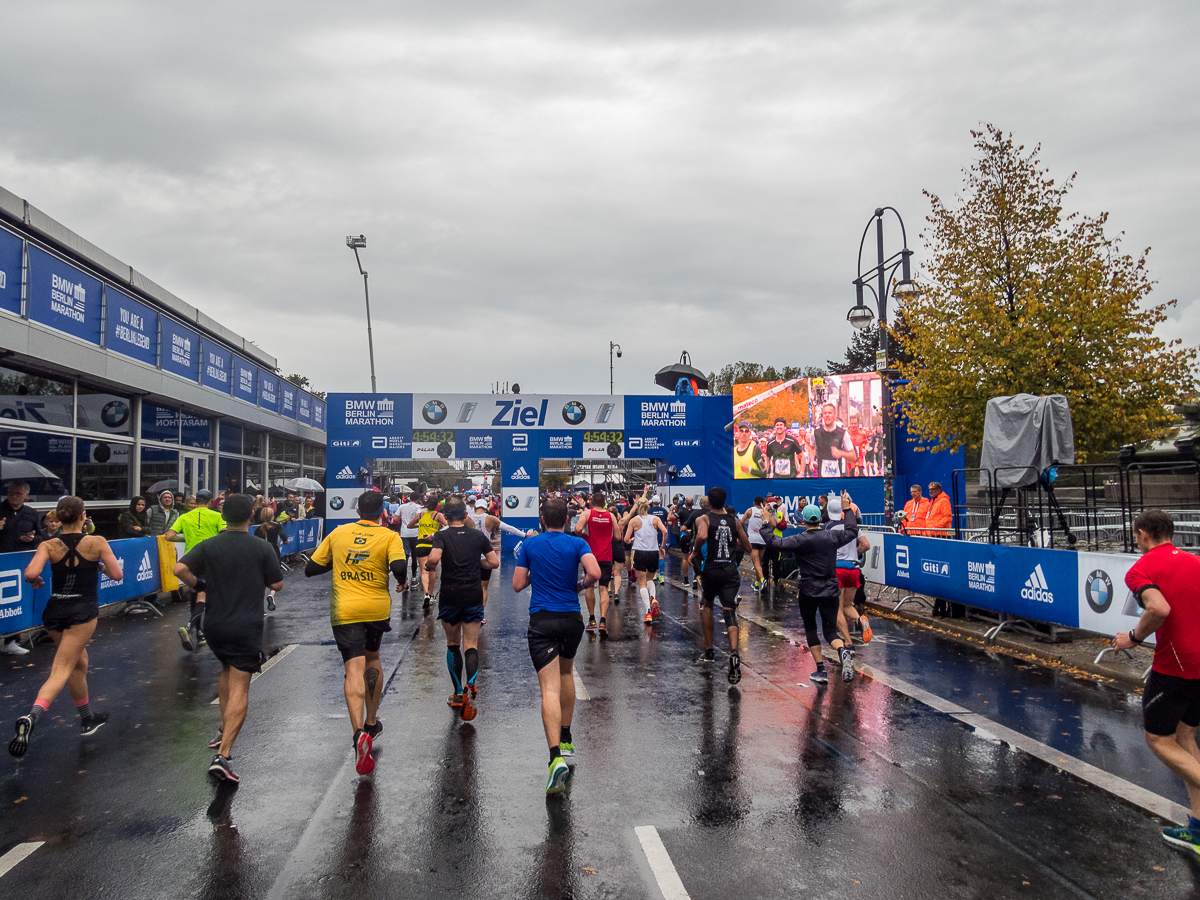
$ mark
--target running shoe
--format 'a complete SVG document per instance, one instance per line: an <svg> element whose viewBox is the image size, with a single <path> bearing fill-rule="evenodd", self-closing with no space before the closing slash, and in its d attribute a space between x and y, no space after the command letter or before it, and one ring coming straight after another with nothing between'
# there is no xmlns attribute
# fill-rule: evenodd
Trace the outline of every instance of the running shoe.
<svg viewBox="0 0 1200 900"><path fill-rule="evenodd" d="M452 693L448 700L448 705L454 708L461 708L464 701L463 694L459 693Z"/></svg>
<svg viewBox="0 0 1200 900"><path fill-rule="evenodd" d="M644 624L649 625L654 624L654 618L651 612L648 611L645 615L643 620Z"/></svg>
<svg viewBox="0 0 1200 900"><path fill-rule="evenodd" d="M655 619L661 618L661 613L657 599L653 598L652 597L650 605L650 615Z"/></svg>
<svg viewBox="0 0 1200 900"><path fill-rule="evenodd" d="M382 722L378 721L375 724L371 725L364 723L364 730L371 738L373 743L379 736L383 730Z"/></svg>
<svg viewBox="0 0 1200 900"><path fill-rule="evenodd" d="M729 684L736 684L740 682L741 678L741 665L739 653L735 652L730 655L728 677Z"/></svg>
<svg viewBox="0 0 1200 900"><path fill-rule="evenodd" d="M1161 833L1164 840L1171 845L1180 849L1188 850L1200 857L1200 830L1193 828L1189 823L1188 827L1169 828L1163 829Z"/></svg>
<svg viewBox="0 0 1200 900"><path fill-rule="evenodd" d="M760 579L755 579L753 582L753 589L755 593L761 592L764 582Z"/></svg>
<svg viewBox="0 0 1200 900"><path fill-rule="evenodd" d="M715 652L713 648L706 648L697 658L697 662L702 663L711 663L715 661Z"/></svg>
<svg viewBox="0 0 1200 900"><path fill-rule="evenodd" d="M219 754L217 754L208 768L209 775L215 779L229 782L235 784L239 783L239 778L233 771L231 767L231 761L227 758Z"/></svg>
<svg viewBox="0 0 1200 900"><path fill-rule="evenodd" d="M274 599L275 595L274 591L272 591L267 594L266 602L267 600L267 611L275 611L277 607Z"/></svg>
<svg viewBox="0 0 1200 900"><path fill-rule="evenodd" d="M698 578L694 578L691 583L691 587L692 591L697 591L699 588L699 583Z"/></svg>
<svg viewBox="0 0 1200 900"><path fill-rule="evenodd" d="M549 763L549 770L546 788L547 795L559 794L565 792L567 779L570 771L561 755Z"/></svg>
<svg viewBox="0 0 1200 900"><path fill-rule="evenodd" d="M81 736L86 737L95 734L102 726L108 722L110 716L106 713L94 713L81 720Z"/></svg>
<svg viewBox="0 0 1200 900"><path fill-rule="evenodd" d="M597 628L597 624L594 616L589 616L588 622L585 630L591 631L595 631Z"/></svg>
<svg viewBox="0 0 1200 900"><path fill-rule="evenodd" d="M665 583L665 573L661 572L658 575L658 581L660 584Z"/></svg>
<svg viewBox="0 0 1200 900"><path fill-rule="evenodd" d="M598 627L598 632L601 640L607 640L608 636L608 631L605 618L601 618Z"/></svg>
<svg viewBox="0 0 1200 900"><path fill-rule="evenodd" d="M560 741L560 751L562 758L566 759L575 757L575 750L573 742Z"/></svg>
<svg viewBox="0 0 1200 900"><path fill-rule="evenodd" d="M367 775L374 771L375 762L371 754L373 743L371 736L365 731L359 730L356 735L354 743L356 755L356 772L360 775Z"/></svg>
<svg viewBox="0 0 1200 900"><path fill-rule="evenodd" d="M432 598L429 594L425 594L423 601L423 611L427 612L430 608L432 603Z"/></svg>
<svg viewBox="0 0 1200 900"><path fill-rule="evenodd" d="M866 614L859 617L858 622L863 643L870 643L873 637L873 632Z"/></svg>
<svg viewBox="0 0 1200 900"><path fill-rule="evenodd" d="M854 657L852 652L844 646L839 652L842 680L845 684L852 681L854 677Z"/></svg>
<svg viewBox="0 0 1200 900"><path fill-rule="evenodd" d="M823 667L815 670L814 672L810 673L810 679L814 682L820 684L828 684L828 676L826 671Z"/></svg>
<svg viewBox="0 0 1200 900"><path fill-rule="evenodd" d="M21 757L25 754L34 726L34 720L29 715L18 717L15 723L15 729L16 735L9 744L9 753L15 757Z"/></svg>
<svg viewBox="0 0 1200 900"><path fill-rule="evenodd" d="M27 654L31 651L19 645L16 639L12 639L4 642L0 646L0 651L7 654L19 656Z"/></svg>
<svg viewBox="0 0 1200 900"><path fill-rule="evenodd" d="M214 750L219 748L221 744L223 736L223 729L219 728L214 737L209 740L207 747Z"/></svg>
<svg viewBox="0 0 1200 900"><path fill-rule="evenodd" d="M191 630L188 626L181 626L178 631L183 649L190 652L196 650L196 642Z"/></svg>
<svg viewBox="0 0 1200 900"><path fill-rule="evenodd" d="M476 716L478 711L472 702L471 691L466 689L462 696L463 699L460 711L461 718L465 721L472 721Z"/></svg>

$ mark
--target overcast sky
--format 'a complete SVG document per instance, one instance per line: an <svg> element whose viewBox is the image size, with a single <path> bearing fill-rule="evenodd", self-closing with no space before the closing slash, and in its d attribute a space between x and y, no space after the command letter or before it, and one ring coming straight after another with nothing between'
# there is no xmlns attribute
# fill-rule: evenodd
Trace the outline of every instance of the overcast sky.
<svg viewBox="0 0 1200 900"><path fill-rule="evenodd" d="M0 184L278 357L284 374L299 370L323 390L369 390L362 287L345 235L366 234L380 390L487 392L493 381L518 381L526 392L608 392L608 341L624 346L616 367L616 392L653 392L652 374L686 349L704 372L740 359L780 365L821 364L845 351L859 237L877 205L893 205L902 212L919 264L926 189L952 198L974 156L969 129L993 121L1027 145L1042 143L1042 159L1059 178L1079 172L1070 203L1084 213L1111 212L1110 233L1124 231L1130 251L1148 246L1157 299L1180 299L1169 334L1200 343L1200 293L1192 270L1200 239L1200 70L1196 45L1200 4L1103 2L682 2L307 2L201 3L5 2Z"/></svg>

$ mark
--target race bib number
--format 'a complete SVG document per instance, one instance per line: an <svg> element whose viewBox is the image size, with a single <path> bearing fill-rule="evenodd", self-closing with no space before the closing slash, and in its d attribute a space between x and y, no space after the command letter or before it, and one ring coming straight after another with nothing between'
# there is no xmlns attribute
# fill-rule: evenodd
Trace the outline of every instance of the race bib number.
<svg viewBox="0 0 1200 900"><path fill-rule="evenodd" d="M841 475L839 464L838 460L821 460L820 465L820 477L827 478L835 478Z"/></svg>
<svg viewBox="0 0 1200 900"><path fill-rule="evenodd" d="M792 461L790 457L776 457L773 461L775 475L782 475L786 476L791 474L792 468Z"/></svg>

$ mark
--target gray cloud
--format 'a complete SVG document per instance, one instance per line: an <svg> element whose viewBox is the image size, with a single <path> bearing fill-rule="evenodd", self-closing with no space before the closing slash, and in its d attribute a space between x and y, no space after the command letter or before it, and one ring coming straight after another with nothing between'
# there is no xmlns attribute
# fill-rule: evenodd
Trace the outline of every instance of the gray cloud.
<svg viewBox="0 0 1200 900"><path fill-rule="evenodd" d="M526 390L602 391L607 385L607 342L617 339L626 351L617 367L617 390L652 391L650 375L686 348L704 370L738 359L817 365L846 347L857 239L876 205L891 204L903 212L914 249L927 207L922 188L952 197L973 154L968 129L990 120L1043 147L1043 159L1060 178L1079 171L1073 204L1089 214L1106 208L1132 250L1149 245L1158 298L1183 300L1170 333L1200 342L1200 308L1186 268L1196 236L1197 61L1190 39L1200 16L1192 5L884 3L824 4L767 3L483 4L205 4L32 4L11 12L0 136L0 182L279 357L285 371L304 371L321 389L362 389L368 386L361 287L344 235L367 233L379 383L393 390L485 390L492 380L520 381Z"/></svg>

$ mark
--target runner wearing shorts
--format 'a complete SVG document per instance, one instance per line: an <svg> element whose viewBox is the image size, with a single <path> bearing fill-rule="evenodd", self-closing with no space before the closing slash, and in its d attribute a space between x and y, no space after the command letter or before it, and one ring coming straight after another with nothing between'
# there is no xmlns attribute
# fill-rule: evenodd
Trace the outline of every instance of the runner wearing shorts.
<svg viewBox="0 0 1200 900"><path fill-rule="evenodd" d="M723 511L727 492L718 486L708 491L709 510L695 517L695 546L692 552L694 565L701 573L701 619L705 648L701 656L701 662L714 661L714 601L719 599L730 643L728 679L730 684L737 684L741 678L741 667L736 609L741 578L735 556L737 547L748 553L752 547L738 517Z"/></svg>
<svg viewBox="0 0 1200 900"><path fill-rule="evenodd" d="M570 771L563 757L574 757L575 751L571 728L575 699L573 660L585 629L577 595L600 579L600 567L587 544L582 539L563 533L568 519L566 502L553 497L542 506L542 523L546 531L522 541L518 552L512 585L517 594L531 585L530 616L527 637L529 650L538 678L541 695L541 714L550 756L546 794L556 794L564 792ZM582 581L577 579L580 563L586 572Z"/></svg>
<svg viewBox="0 0 1200 900"><path fill-rule="evenodd" d="M438 618L441 622L447 639L447 665L454 688L448 702L452 709L458 709L463 720L470 721L476 717L477 677L479 667L478 636L484 617L484 576L499 566L499 559L485 530L468 525L468 513L463 500L453 498L446 505L448 527L434 534L432 550L423 562L426 569L435 570L441 563L442 571ZM466 676L463 681L464 663Z"/></svg>
<svg viewBox="0 0 1200 900"><path fill-rule="evenodd" d="M440 499L435 496L431 496L426 499L425 510L409 522L410 527L417 528L418 534L414 547L419 561L428 556L432 548L432 536L441 528L447 525L446 519L440 511ZM421 573L421 583L424 591L423 610L428 611L432 604L437 571L431 572L422 566Z"/></svg>
<svg viewBox="0 0 1200 900"><path fill-rule="evenodd" d="M666 534L666 527L662 520L649 513L650 501L644 497L637 501L633 516L625 527L625 537L632 547L639 596L646 608L644 623L649 624L659 619L661 614L655 594L654 574L658 572L660 551L658 533Z"/></svg>
<svg viewBox="0 0 1200 900"><path fill-rule="evenodd" d="M474 512L467 511L469 520L489 538L491 548L498 555L501 549L500 533L505 532L520 538L531 536L537 532L531 530L527 532L506 523L498 517L487 512L488 504L486 498L480 497L474 501ZM481 581L484 607L486 607L491 576L493 569L485 566L481 568Z"/></svg>
<svg viewBox="0 0 1200 900"><path fill-rule="evenodd" d="M590 508L581 514L575 527L576 534L583 535L598 563L600 570L598 585L600 608L600 617L598 626L595 617L595 591L590 587L585 590L585 600L589 614L587 630L598 630L601 640L606 640L608 635L606 621L614 563L613 540L616 533L617 520L605 507L605 497L602 491L596 491L590 497Z"/></svg>
<svg viewBox="0 0 1200 900"><path fill-rule="evenodd" d="M619 508L616 504L610 504L608 510L613 517L615 524L612 540L612 553L613 567L612 582L609 593L613 605L620 605L619 593L621 586L623 565L625 556L622 519Z"/></svg>
<svg viewBox="0 0 1200 900"><path fill-rule="evenodd" d="M226 496L221 514L226 526L224 531L198 544L175 565L174 574L191 588L206 593L203 628L209 649L223 665L217 686L222 725L208 746L217 751L207 770L215 780L238 783L239 779L231 767L232 749L248 712L248 690L252 675L260 671L264 661L262 604L265 589L275 592L282 588L282 574L278 554L271 544L251 535L249 529L254 510L254 500L248 494L235 493Z"/></svg>
<svg viewBox="0 0 1200 900"><path fill-rule="evenodd" d="M858 565L858 558L870 548L870 543L866 536L860 533L855 543L838 547L836 564L840 593L840 605L837 628L847 646L853 646L848 625L853 622L860 633L864 644L872 641L873 633L867 616L859 614L855 605L857 593L863 584L862 573ZM828 499L826 510L830 520L822 526L827 531L844 531L843 501L849 502L849 494L844 492L842 497L832 496ZM856 519L860 518L859 509L851 501L849 507Z"/></svg>
<svg viewBox="0 0 1200 900"><path fill-rule="evenodd" d="M1142 511L1133 524L1134 533L1142 556L1126 574L1126 584L1144 610L1133 630L1115 635L1111 646L1118 651L1139 645L1154 634L1156 643L1150 676L1143 694L1143 718L1146 742L1156 757L1183 780L1190 800L1190 817L1185 827L1164 829L1161 836L1170 844L1200 858L1200 754L1195 735L1200 723L1200 559L1172 545L1174 523L1170 515L1160 509Z"/></svg>
<svg viewBox="0 0 1200 900"><path fill-rule="evenodd" d="M396 580L396 592L403 591L407 580L406 560L400 535L379 524L384 499L378 491L367 491L360 496L357 506L359 521L332 530L312 554L304 574L310 577L330 571L334 572L330 592L330 619L335 641L343 659L345 672L344 692L352 728L357 772L364 776L374 770L375 762L371 754L373 742L382 731L382 724L376 720L383 687L380 650L383 634L390 630L391 600L388 588L389 570Z"/></svg>

